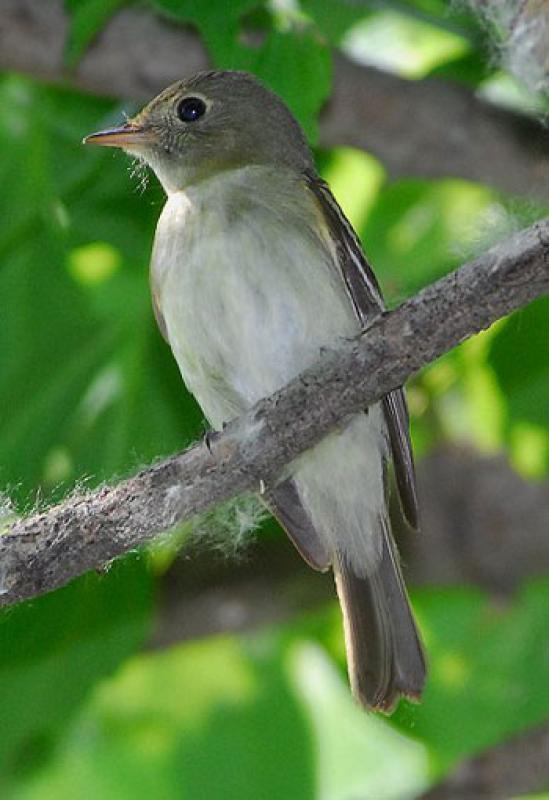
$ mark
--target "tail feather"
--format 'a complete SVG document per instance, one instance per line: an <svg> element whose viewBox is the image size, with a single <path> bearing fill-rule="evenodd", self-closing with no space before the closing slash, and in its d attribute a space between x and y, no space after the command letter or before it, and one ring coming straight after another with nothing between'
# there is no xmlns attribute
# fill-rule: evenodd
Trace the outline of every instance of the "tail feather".
<svg viewBox="0 0 549 800"><path fill-rule="evenodd" d="M373 573L364 576L356 574L341 554L337 554L333 564L337 590L343 614L349 678L354 696L363 706L391 713L402 694L416 700L421 696L426 676L426 667L424 653L413 617L387 521L383 518L380 522L382 537L382 552L380 561Z"/></svg>

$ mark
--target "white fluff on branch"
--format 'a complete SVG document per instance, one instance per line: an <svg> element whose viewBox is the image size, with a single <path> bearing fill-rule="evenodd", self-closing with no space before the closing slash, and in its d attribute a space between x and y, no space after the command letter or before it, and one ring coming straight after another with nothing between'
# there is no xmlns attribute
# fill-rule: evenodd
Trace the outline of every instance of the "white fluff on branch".
<svg viewBox="0 0 549 800"><path fill-rule="evenodd" d="M209 512L202 515L191 522L186 546L194 550L214 550L231 559L238 558L254 540L254 535L268 515L267 511L256 496L252 494L246 494L218 506Z"/></svg>

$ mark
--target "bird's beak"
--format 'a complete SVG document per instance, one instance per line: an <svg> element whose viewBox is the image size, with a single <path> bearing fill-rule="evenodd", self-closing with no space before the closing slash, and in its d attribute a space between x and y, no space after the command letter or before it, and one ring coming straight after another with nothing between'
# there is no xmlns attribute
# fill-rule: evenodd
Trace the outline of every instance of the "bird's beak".
<svg viewBox="0 0 549 800"><path fill-rule="evenodd" d="M131 123L127 123L122 126L90 134L83 139L83 144L90 144L113 147L128 148L138 148L145 145L151 144L155 138L153 132Z"/></svg>

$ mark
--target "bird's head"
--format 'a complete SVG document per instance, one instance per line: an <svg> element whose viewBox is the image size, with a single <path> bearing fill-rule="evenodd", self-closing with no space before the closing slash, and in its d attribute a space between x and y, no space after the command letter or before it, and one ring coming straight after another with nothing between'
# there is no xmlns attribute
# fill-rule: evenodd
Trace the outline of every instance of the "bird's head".
<svg viewBox="0 0 549 800"><path fill-rule="evenodd" d="M278 97L259 83L252 75L242 72L205 72L173 84L156 97L139 113L120 127L91 134L84 139L84 143L119 147L147 162L155 172L167 192L177 191L226 170L259 164L304 171L312 168L311 155L303 132L287 107Z"/></svg>

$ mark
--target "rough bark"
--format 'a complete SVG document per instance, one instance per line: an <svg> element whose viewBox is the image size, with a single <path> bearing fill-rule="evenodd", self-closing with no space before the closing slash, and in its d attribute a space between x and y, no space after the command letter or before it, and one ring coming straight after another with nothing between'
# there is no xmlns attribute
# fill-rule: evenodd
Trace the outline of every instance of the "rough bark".
<svg viewBox="0 0 549 800"><path fill-rule="evenodd" d="M410 81L353 63L336 53L333 95L321 118L320 143L324 146L348 145L370 151L382 161L391 177L458 177L487 184L508 192L546 199L549 174L549 140L546 130L536 121L493 106L477 98L468 88L440 80ZM92 92L142 101L148 99L171 82L208 66L208 58L200 39L189 29L173 25L143 9L124 9L114 16L74 70L70 73L63 65L63 50L68 27L68 19L60 0L3 0L0 4L0 68L20 71L55 81L64 81Z"/></svg>
<svg viewBox="0 0 549 800"><path fill-rule="evenodd" d="M0 541L0 604L5 605L54 589L76 576L146 542L160 532L242 492L273 483L291 461L352 415L404 382L425 365L501 317L549 291L549 221L543 221L518 234L430 286L393 311L380 316L362 336L323 353L318 362L272 396L259 402L246 414L229 424L224 432L142 472L116 486L71 499L42 513L14 523Z"/></svg>

